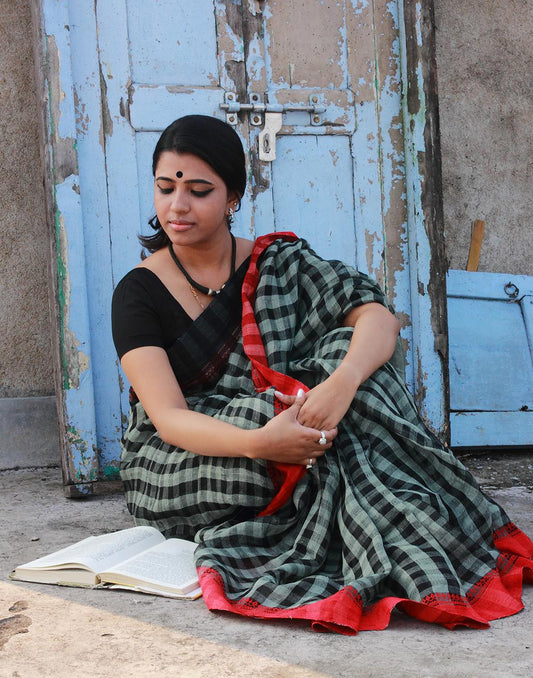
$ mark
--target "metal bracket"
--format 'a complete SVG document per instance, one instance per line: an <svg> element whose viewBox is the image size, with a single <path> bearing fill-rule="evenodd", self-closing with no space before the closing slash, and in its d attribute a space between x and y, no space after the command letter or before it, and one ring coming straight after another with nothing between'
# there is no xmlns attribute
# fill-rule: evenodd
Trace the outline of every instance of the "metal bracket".
<svg viewBox="0 0 533 678"><path fill-rule="evenodd" d="M504 291L510 299L512 301L516 300L519 294L519 288L511 281L504 285Z"/></svg>
<svg viewBox="0 0 533 678"><path fill-rule="evenodd" d="M220 104L220 108L226 111L226 122L234 126L238 124L238 112L250 112L250 124L256 126L262 125L264 120L264 128L259 135L259 158L264 161L273 161L276 157L276 136L282 126L282 114L289 112L309 112L311 126L318 126L323 124L326 109L323 96L319 94L310 95L308 105L296 104L278 104L264 103L261 94L255 93L250 94L250 103L239 103L236 92L225 92L224 103Z"/></svg>

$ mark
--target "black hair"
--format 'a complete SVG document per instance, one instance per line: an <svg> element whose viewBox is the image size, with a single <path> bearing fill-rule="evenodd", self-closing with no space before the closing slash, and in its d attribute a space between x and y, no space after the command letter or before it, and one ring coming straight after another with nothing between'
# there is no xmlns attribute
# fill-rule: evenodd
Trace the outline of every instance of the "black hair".
<svg viewBox="0 0 533 678"><path fill-rule="evenodd" d="M229 193L235 193L239 198L238 209L246 186L245 154L239 137L233 127L219 119L203 115L189 115L177 119L164 130L157 143L153 154L152 171L154 175L161 154L166 151L173 151L179 153L189 153L196 156L208 164L223 180ZM152 236L139 236L140 242L145 249L152 253L166 246L170 241L155 215L148 223L155 232ZM228 217L228 229L231 225L231 221Z"/></svg>

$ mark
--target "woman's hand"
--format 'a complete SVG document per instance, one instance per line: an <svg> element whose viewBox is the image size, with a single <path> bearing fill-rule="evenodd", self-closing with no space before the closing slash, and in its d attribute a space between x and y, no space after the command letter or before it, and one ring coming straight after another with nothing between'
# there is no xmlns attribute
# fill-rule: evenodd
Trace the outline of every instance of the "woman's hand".
<svg viewBox="0 0 533 678"><path fill-rule="evenodd" d="M308 392L298 414L298 420L301 425L322 431L336 428L348 410L356 393L359 382L356 376L352 374L348 366L342 366L323 382L319 384ZM293 402L294 396L288 396L281 394L277 394L282 403L289 405Z"/></svg>
<svg viewBox="0 0 533 678"><path fill-rule="evenodd" d="M273 418L261 429L255 429L261 440L254 457L279 462L307 465L312 464L329 449L337 433L336 427L323 427L319 429L303 425L299 420L299 416L306 399L305 393L301 390L297 396L283 396L279 399L291 407ZM327 443L322 445L318 442L325 433Z"/></svg>
<svg viewBox="0 0 533 678"><path fill-rule="evenodd" d="M352 338L346 354L339 366L329 377L308 392L299 412L298 420L301 425L321 430L331 429L337 426L348 410L361 384L369 377L393 355L400 327L399 323L392 313L382 305L372 302L352 309L343 320L344 327L354 327ZM286 404L292 404L292 399L288 396L281 396L280 400Z"/></svg>

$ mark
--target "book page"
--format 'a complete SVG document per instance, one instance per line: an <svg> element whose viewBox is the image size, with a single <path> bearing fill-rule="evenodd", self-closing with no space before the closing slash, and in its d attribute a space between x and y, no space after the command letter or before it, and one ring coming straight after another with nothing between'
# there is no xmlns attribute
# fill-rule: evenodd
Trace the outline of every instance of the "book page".
<svg viewBox="0 0 533 678"><path fill-rule="evenodd" d="M130 584L147 583L151 589L180 593L187 593L198 587L198 580L193 555L196 547L196 543L178 539L168 539L168 540L101 573L102 582L108 582L116 584Z"/></svg>
<svg viewBox="0 0 533 678"><path fill-rule="evenodd" d="M154 528L146 526L139 526L112 533L90 537L51 554L42 557L18 567L16 571L27 569L58 569L65 566L79 565L98 573L103 569L107 569L143 550L163 541L164 537Z"/></svg>
<svg viewBox="0 0 533 678"><path fill-rule="evenodd" d="M102 585L101 588L104 588L112 590L126 590L132 592L136 592L182 600L194 600L202 596L202 591L200 586L185 593L176 592L172 590L152 589L148 585L140 584L135 585L119 584Z"/></svg>

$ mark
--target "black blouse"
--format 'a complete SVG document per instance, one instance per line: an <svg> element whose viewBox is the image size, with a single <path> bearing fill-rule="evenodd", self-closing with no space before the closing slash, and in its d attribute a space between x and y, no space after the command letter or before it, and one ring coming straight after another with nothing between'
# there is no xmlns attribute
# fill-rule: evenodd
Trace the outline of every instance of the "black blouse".
<svg viewBox="0 0 533 678"><path fill-rule="evenodd" d="M157 346L167 350L193 321L155 273L143 266L132 270L119 282L114 292L112 302L112 328L113 338L119 358L132 349L144 346Z"/></svg>
<svg viewBox="0 0 533 678"><path fill-rule="evenodd" d="M119 358L132 349L144 346L158 346L168 351L195 321L187 313L154 272L144 267L138 267L127 273L118 284L113 294L112 303L112 328L113 338ZM237 285L236 293L240 288L249 264L249 257L241 265L232 278L232 286Z"/></svg>

